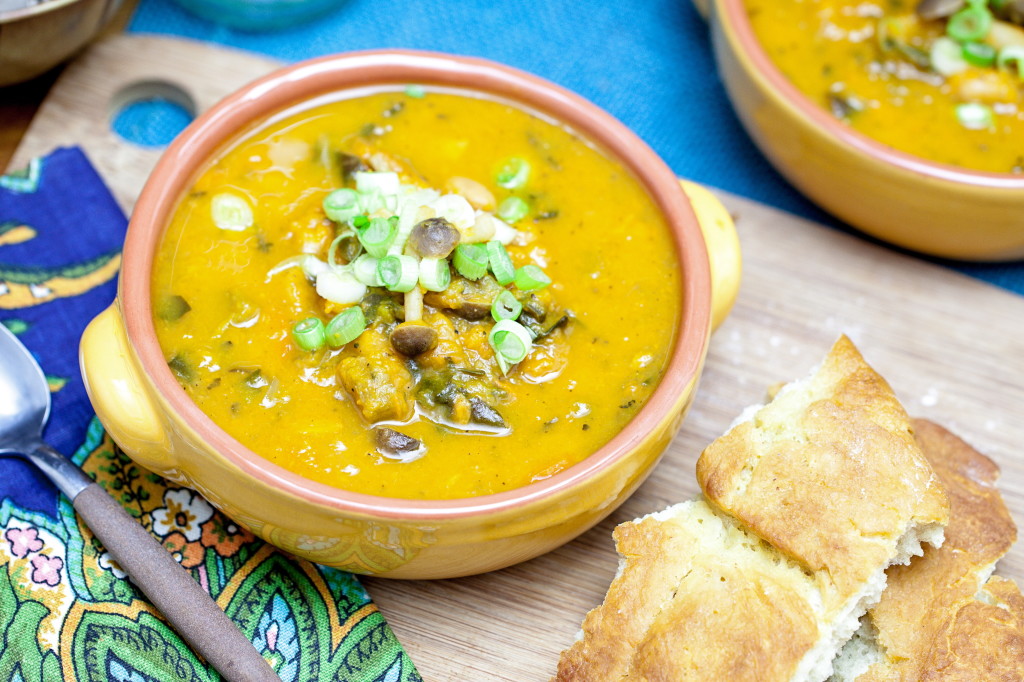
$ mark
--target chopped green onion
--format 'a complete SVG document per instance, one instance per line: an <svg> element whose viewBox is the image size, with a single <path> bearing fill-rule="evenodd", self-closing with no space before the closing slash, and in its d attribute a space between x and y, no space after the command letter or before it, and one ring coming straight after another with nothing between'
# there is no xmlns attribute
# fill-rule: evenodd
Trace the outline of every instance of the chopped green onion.
<svg viewBox="0 0 1024 682"><path fill-rule="evenodd" d="M327 257L327 264L333 268L344 267L337 262L337 251L342 241L352 237L351 230L345 230L336 236L329 245Z"/></svg>
<svg viewBox="0 0 1024 682"><path fill-rule="evenodd" d="M329 266L312 254L305 254L296 258L300 259L298 263L306 277L315 280L321 274L329 270ZM268 271L268 277L271 275Z"/></svg>
<svg viewBox="0 0 1024 682"><path fill-rule="evenodd" d="M420 99L425 96L425 92L424 88L420 85L416 84L410 84L405 87L404 92L408 97L416 99Z"/></svg>
<svg viewBox="0 0 1024 682"><path fill-rule="evenodd" d="M245 199L234 194L228 193L218 193L211 199L211 213L214 224L220 229L231 231L244 231L253 225L254 219L251 207Z"/></svg>
<svg viewBox="0 0 1024 682"><path fill-rule="evenodd" d="M345 305L359 302L366 295L366 285L358 281L348 268L337 270L329 270L317 275L315 289L319 296L334 303Z"/></svg>
<svg viewBox="0 0 1024 682"><path fill-rule="evenodd" d="M357 338L366 328L367 324L362 308L358 305L353 305L335 316L326 326L326 342L333 348L339 348Z"/></svg>
<svg viewBox="0 0 1024 682"><path fill-rule="evenodd" d="M1018 46L1008 46L1001 49L998 54L997 63L998 68L1003 69L1009 69L1011 63L1015 65L1017 69L1019 77L1024 81L1024 47Z"/></svg>
<svg viewBox="0 0 1024 682"><path fill-rule="evenodd" d="M515 268L504 246L500 241L494 240L487 242L486 247L490 268L498 283L503 286L512 282L515 277Z"/></svg>
<svg viewBox="0 0 1024 682"><path fill-rule="evenodd" d="M500 354L496 354L494 357L503 375L507 375L510 365Z"/></svg>
<svg viewBox="0 0 1024 682"><path fill-rule="evenodd" d="M357 229L362 229L370 224L370 219L365 215L357 215L352 218L352 225Z"/></svg>
<svg viewBox="0 0 1024 682"><path fill-rule="evenodd" d="M985 43L977 42L969 42L964 44L962 54L965 61L974 66L981 67L990 67L996 62L997 50L992 46Z"/></svg>
<svg viewBox="0 0 1024 682"><path fill-rule="evenodd" d="M360 193L359 206L360 212L364 214L372 214L381 209L386 208L384 195L377 189L373 189Z"/></svg>
<svg viewBox="0 0 1024 682"><path fill-rule="evenodd" d="M495 298L492 304L491 311L492 317L498 322L505 320L516 320L522 311L523 306L509 290L503 290Z"/></svg>
<svg viewBox="0 0 1024 682"><path fill-rule="evenodd" d="M529 206L526 201L516 196L510 196L501 202L498 207L496 213L501 219L512 223L517 222L525 217L529 211Z"/></svg>
<svg viewBox="0 0 1024 682"><path fill-rule="evenodd" d="M449 286L451 279L451 275L447 260L443 258L423 258L419 264L419 283L425 290L438 292L443 291Z"/></svg>
<svg viewBox="0 0 1024 682"><path fill-rule="evenodd" d="M934 40L930 48L929 59L933 70L941 75L949 77L966 70L969 66L965 58L964 48L956 41L947 37L941 37Z"/></svg>
<svg viewBox="0 0 1024 682"><path fill-rule="evenodd" d="M323 209L328 218L333 221L341 223L353 219L359 212L359 195L355 190L347 188L335 190L326 196L323 202Z"/></svg>
<svg viewBox="0 0 1024 682"><path fill-rule="evenodd" d="M526 328L512 320L507 319L496 322L489 335L489 341L497 356L509 364L514 364L523 360L530 351L533 341L532 336Z"/></svg>
<svg viewBox="0 0 1024 682"><path fill-rule="evenodd" d="M966 103L957 105L956 110L956 115L961 125L970 130L978 130L990 128L994 126L994 116L991 108L983 104L977 103Z"/></svg>
<svg viewBox="0 0 1024 682"><path fill-rule="evenodd" d="M946 29L949 36L955 40L962 43L981 40L988 34L993 22L993 16L990 11L980 5L968 6L955 13L948 21Z"/></svg>
<svg viewBox="0 0 1024 682"><path fill-rule="evenodd" d="M378 274L378 258L372 256L364 253L353 262L352 273L357 280L367 286L374 287L379 287L383 285Z"/></svg>
<svg viewBox="0 0 1024 682"><path fill-rule="evenodd" d="M322 320L316 317L309 317L295 324L292 329L292 336L295 342L302 350L309 351L313 351L321 349L326 341L326 328Z"/></svg>
<svg viewBox="0 0 1024 682"><path fill-rule="evenodd" d="M389 171L368 172L362 171L358 171L351 174L356 183L357 190L362 194L375 191L382 195L394 195L399 193L400 189L400 181L397 173Z"/></svg>
<svg viewBox="0 0 1024 682"><path fill-rule="evenodd" d="M392 291L407 292L415 287L419 279L419 263L415 257L403 255L389 255L380 259L378 263L378 276L385 287Z"/></svg>
<svg viewBox="0 0 1024 682"><path fill-rule="evenodd" d="M359 233L358 238L368 254L377 258L384 257L396 234L395 222L385 218L373 218L368 226Z"/></svg>
<svg viewBox="0 0 1024 682"><path fill-rule="evenodd" d="M467 279L478 280L487 272L488 264L487 250L482 243L459 244L454 251L453 263L458 273Z"/></svg>
<svg viewBox="0 0 1024 682"><path fill-rule="evenodd" d="M416 217L419 211L420 205L407 198L402 201L397 215L398 219L396 229L396 236L389 250L389 255L398 255L403 254L411 233L417 222Z"/></svg>
<svg viewBox="0 0 1024 682"><path fill-rule="evenodd" d="M523 291L528 291L541 289L551 284L552 280L542 269L535 265L529 264L520 268L516 271L514 280L517 287Z"/></svg>
<svg viewBox="0 0 1024 682"><path fill-rule="evenodd" d="M527 182L530 172L530 165L526 160L519 157L512 157L507 159L497 173L495 179L497 184L502 187L509 189L515 189L521 187Z"/></svg>

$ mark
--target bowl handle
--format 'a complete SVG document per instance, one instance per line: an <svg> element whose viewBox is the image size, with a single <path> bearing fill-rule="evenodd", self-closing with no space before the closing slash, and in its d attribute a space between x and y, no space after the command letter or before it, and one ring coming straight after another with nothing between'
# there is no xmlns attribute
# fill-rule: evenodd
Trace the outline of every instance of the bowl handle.
<svg viewBox="0 0 1024 682"><path fill-rule="evenodd" d="M176 467L171 460L168 437L153 400L142 381L128 341L122 317L116 302L90 322L83 334L80 347L80 364L85 387L97 415L115 442L141 466L157 472L165 472Z"/></svg>
<svg viewBox="0 0 1024 682"><path fill-rule="evenodd" d="M718 198L705 187L682 179L681 183L697 217L707 248L712 278L712 330L717 329L729 314L737 297L741 280L742 262L740 243L733 219Z"/></svg>

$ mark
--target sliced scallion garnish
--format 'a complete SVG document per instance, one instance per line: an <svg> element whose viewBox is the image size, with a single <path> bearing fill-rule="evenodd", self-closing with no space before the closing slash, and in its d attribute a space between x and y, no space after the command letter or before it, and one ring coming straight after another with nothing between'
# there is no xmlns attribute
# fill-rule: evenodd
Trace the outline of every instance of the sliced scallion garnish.
<svg viewBox="0 0 1024 682"><path fill-rule="evenodd" d="M997 59L997 66L1001 69L1008 70L1011 64L1015 65L1017 69L1019 77L1024 81L1024 46L1006 46L999 51Z"/></svg>
<svg viewBox="0 0 1024 682"><path fill-rule="evenodd" d="M359 233L358 238L368 254L377 258L384 257L396 234L395 221L385 218L373 218L368 226Z"/></svg>
<svg viewBox="0 0 1024 682"><path fill-rule="evenodd" d="M323 205L323 209L328 218L333 221L341 223L349 221L353 218L360 212L359 203L359 195L355 190L348 188L342 188L333 191L324 198Z"/></svg>
<svg viewBox="0 0 1024 682"><path fill-rule="evenodd" d="M951 16L947 24L947 34L955 40L962 43L981 40L988 34L993 22L993 16L989 10L979 3L978 5L970 5L960 10Z"/></svg>
<svg viewBox="0 0 1024 682"><path fill-rule="evenodd" d="M503 286L512 282L515 277L515 268L504 246L500 241L494 240L487 242L486 246L490 268L497 282Z"/></svg>
<svg viewBox="0 0 1024 682"><path fill-rule="evenodd" d="M521 187L527 182L530 172L530 164L524 159L520 157L511 157L504 162L496 174L495 179L496 183L500 186L509 189L515 189Z"/></svg>
<svg viewBox="0 0 1024 682"><path fill-rule="evenodd" d="M389 255L380 259L378 263L378 275L383 285L391 291L408 292L419 282L419 263L415 257L403 255Z"/></svg>
<svg viewBox="0 0 1024 682"><path fill-rule="evenodd" d="M509 290L502 290L495 298L492 304L491 313L496 322L504 320L515 320L522 313L523 306Z"/></svg>
<svg viewBox="0 0 1024 682"><path fill-rule="evenodd" d="M366 294L366 285L357 280L348 268L329 270L318 275L316 279L316 291L319 296L334 303L345 305L359 302Z"/></svg>
<svg viewBox="0 0 1024 682"><path fill-rule="evenodd" d="M459 274L468 279L479 280L487 272L488 264L488 257L487 250L481 243L459 244L454 251L453 263Z"/></svg>
<svg viewBox="0 0 1024 682"><path fill-rule="evenodd" d="M994 127L994 115L991 108L983 104L971 102L957 105L955 110L957 118L961 125L966 128L972 130L980 130Z"/></svg>
<svg viewBox="0 0 1024 682"><path fill-rule="evenodd" d="M408 97L416 99L420 99L425 96L425 92L424 88L420 85L416 84L410 84L405 87L404 92Z"/></svg>
<svg viewBox="0 0 1024 682"><path fill-rule="evenodd" d="M551 284L552 280L540 267L532 264L528 264L520 268L516 271L514 279L516 287L523 291L529 291L541 289Z"/></svg>
<svg viewBox="0 0 1024 682"><path fill-rule="evenodd" d="M965 61L971 65L984 68L992 66L996 62L997 54L997 49L987 43L977 42L968 42L963 45L962 51L962 55Z"/></svg>
<svg viewBox="0 0 1024 682"><path fill-rule="evenodd" d="M332 241L328 248L327 261L327 265L331 268L336 268L343 267L343 265L337 262L337 251L343 240L353 237L350 230L345 230L337 235Z"/></svg>
<svg viewBox="0 0 1024 682"><path fill-rule="evenodd" d="M489 335L489 341L497 356L508 364L514 364L524 360L531 348L533 341L532 336L526 328L512 320L507 319L496 322ZM502 367L502 372L506 371L506 367Z"/></svg>
<svg viewBox="0 0 1024 682"><path fill-rule="evenodd" d="M419 264L419 283L425 290L438 292L443 291L449 286L451 279L451 274L447 260L442 258L423 258Z"/></svg>
<svg viewBox="0 0 1024 682"><path fill-rule="evenodd" d="M367 286L372 287L378 287L383 285L378 276L378 259L368 254L363 254L354 261L352 265L352 273L357 280Z"/></svg>
<svg viewBox="0 0 1024 682"><path fill-rule="evenodd" d="M327 344L334 348L339 348L354 340L365 330L367 325L363 311L359 305L353 305L337 315L326 325L325 336Z"/></svg>
<svg viewBox="0 0 1024 682"><path fill-rule="evenodd" d="M524 218L529 213L529 206L526 201L516 196L510 196L501 202L498 207L496 213L501 219L510 223L515 223Z"/></svg>
<svg viewBox="0 0 1024 682"><path fill-rule="evenodd" d="M211 202L211 215L214 223L219 229L231 231L244 231L253 225L254 221L253 211L247 200L235 194L223 192L213 196Z"/></svg>
<svg viewBox="0 0 1024 682"><path fill-rule="evenodd" d="M386 208L386 202L384 197L379 190L373 189L359 193L359 213L370 215L378 211L378 210Z"/></svg>
<svg viewBox="0 0 1024 682"><path fill-rule="evenodd" d="M316 317L309 317L295 324L292 329L292 336L295 342L302 350L309 351L314 351L322 348L326 341L326 328L322 320Z"/></svg>
<svg viewBox="0 0 1024 682"><path fill-rule="evenodd" d="M933 41L929 54L930 63L934 71L944 76L952 76L965 70L969 67L964 55L964 48L956 41L948 37L940 37Z"/></svg>
<svg viewBox="0 0 1024 682"><path fill-rule="evenodd" d="M389 171L367 172L362 172L358 171L351 174L355 181L357 190L362 194L376 191L385 196L398 194L400 190L400 180L397 173Z"/></svg>

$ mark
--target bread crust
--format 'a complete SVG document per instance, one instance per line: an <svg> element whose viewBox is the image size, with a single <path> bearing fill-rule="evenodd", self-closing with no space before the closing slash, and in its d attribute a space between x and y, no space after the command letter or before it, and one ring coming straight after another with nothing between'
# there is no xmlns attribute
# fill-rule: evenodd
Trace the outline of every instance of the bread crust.
<svg viewBox="0 0 1024 682"><path fill-rule="evenodd" d="M692 501L615 528L616 547L623 559L622 570L610 587L603 604L585 616L582 638L562 654L556 678L559 682L628 680L636 682L726 680L733 682L758 682L788 679L804 655L820 637L820 627L812 604L814 585L803 572L758 539L718 515L704 501Z"/></svg>
<svg viewBox="0 0 1024 682"><path fill-rule="evenodd" d="M900 537L914 526L943 525L948 521L948 503L943 489L913 437L909 418L886 381L866 363L851 341L843 335L810 379L784 387L770 403L706 448L697 462L697 479L708 501L821 578L828 609L841 610L878 568L886 566Z"/></svg>
<svg viewBox="0 0 1024 682"><path fill-rule="evenodd" d="M623 677L629 672L633 650L642 639L665 603L669 601L689 567L685 559L689 550L688 536L676 524L667 524L649 517L632 522L621 524L612 532L620 558L620 571L611 584L603 604L586 615L582 627L583 637L562 653L555 679L561 682L572 680L615 680ZM666 557L681 557L680 561L666 561Z"/></svg>
<svg viewBox="0 0 1024 682"><path fill-rule="evenodd" d="M949 491L951 510L944 545L939 549L930 549L908 566L893 567L888 574L888 586L879 604L867 615L877 632L876 638L885 659L857 678L857 682L936 680L950 681L1019 681L1024 679L1024 599L1014 582L996 577L983 584L984 576L1016 541L1016 527L996 487L999 469L991 460L945 429L925 420L914 420L916 436L935 471Z"/></svg>
<svg viewBox="0 0 1024 682"><path fill-rule="evenodd" d="M603 603L585 616L580 639L561 655L556 679L560 682L727 680L731 682L822 679L828 674L828 661L866 607L862 600L877 598L883 569L900 553L899 541L917 524L944 523L948 513L946 496L912 437L908 418L887 384L864 361L848 339L842 337L804 388L783 389L769 406L710 445L698 464L698 479L710 499L687 502L620 526L613 532L622 562Z"/></svg>

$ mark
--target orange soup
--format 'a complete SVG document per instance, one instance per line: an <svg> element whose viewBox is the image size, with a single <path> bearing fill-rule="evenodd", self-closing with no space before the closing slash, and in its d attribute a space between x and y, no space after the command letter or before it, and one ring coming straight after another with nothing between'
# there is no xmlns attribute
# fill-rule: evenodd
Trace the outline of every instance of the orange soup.
<svg viewBox="0 0 1024 682"><path fill-rule="evenodd" d="M591 454L619 432L651 395L667 366L679 324L681 284L673 241L656 205L627 170L573 132L505 102L414 86L402 91L374 92L295 113L250 133L210 163L178 206L163 237L154 268L152 301L158 338L170 367L191 398L221 428L261 456L310 479L357 492L410 499L450 499L497 493L551 476Z"/></svg>
<svg viewBox="0 0 1024 682"><path fill-rule="evenodd" d="M976 170L1011 173L1024 173L1024 70L1024 19L1015 3L948 0L744 0L752 27L772 61L798 89L855 129L891 147L927 159Z"/></svg>

